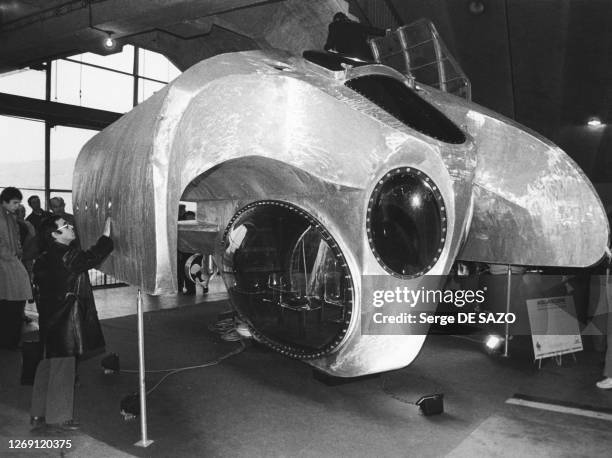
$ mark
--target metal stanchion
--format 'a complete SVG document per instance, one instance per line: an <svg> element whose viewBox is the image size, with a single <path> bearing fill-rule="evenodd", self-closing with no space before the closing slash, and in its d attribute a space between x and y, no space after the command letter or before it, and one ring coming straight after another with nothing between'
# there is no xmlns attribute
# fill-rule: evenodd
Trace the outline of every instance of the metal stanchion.
<svg viewBox="0 0 612 458"><path fill-rule="evenodd" d="M143 447L147 447L153 443L153 440L149 440L147 436L147 421L146 398L145 374L144 335L143 312L141 292L139 288L138 292L137 305L138 329L138 339L139 361L139 381L140 403L141 436L141 440L133 444L136 446Z"/></svg>
<svg viewBox="0 0 612 458"><path fill-rule="evenodd" d="M510 311L511 289L511 267L509 264L507 267L507 283L506 306L506 318ZM504 350L503 357L509 357L509 324L507 319L505 325L504 346Z"/></svg>

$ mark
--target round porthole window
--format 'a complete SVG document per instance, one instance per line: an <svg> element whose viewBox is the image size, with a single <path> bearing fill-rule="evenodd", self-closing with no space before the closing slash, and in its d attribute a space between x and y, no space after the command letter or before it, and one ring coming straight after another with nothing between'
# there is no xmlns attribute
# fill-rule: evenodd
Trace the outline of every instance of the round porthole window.
<svg viewBox="0 0 612 458"><path fill-rule="evenodd" d="M321 357L335 349L340 343L348 331L353 309L353 280L344 256L338 244L320 222L304 210L285 202L269 200L255 202L239 210L230 221L223 237L224 250L222 260L222 272L232 302L242 319L249 323L251 330L257 339L283 354L302 359Z"/></svg>
<svg viewBox="0 0 612 458"><path fill-rule="evenodd" d="M392 170L379 180L371 196L367 212L367 233L370 246L380 265L389 273L399 278L412 278L420 276L430 270L440 257L446 239L447 227L446 209L439 189L428 176L419 170L407 167Z"/></svg>

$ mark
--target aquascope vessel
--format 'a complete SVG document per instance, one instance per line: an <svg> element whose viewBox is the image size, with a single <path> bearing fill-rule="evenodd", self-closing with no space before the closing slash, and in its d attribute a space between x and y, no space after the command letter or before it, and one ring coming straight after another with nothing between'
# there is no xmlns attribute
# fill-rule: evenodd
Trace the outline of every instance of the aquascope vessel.
<svg viewBox="0 0 612 458"><path fill-rule="evenodd" d="M501 115L451 94L416 82L405 74L381 63L361 62L324 52L307 52L298 57L278 50L223 53L197 64L93 138L84 147L77 160L73 186L73 207L82 245L92 244L101 232L106 215L113 218L115 249L101 270L154 295L177 292L177 247L186 252L211 254L227 288L231 302L256 339L286 356L302 359L329 375L351 377L404 367L416 359L428 331L422 326L406 326L401 333L367 332L376 308L371 301L376 289L439 287L457 259L501 264L586 267L599 261L607 248L609 228L604 209L591 183L574 162L556 145ZM176 221L180 200L197 203L196 221ZM423 311L435 312L435 304L418 304Z"/></svg>

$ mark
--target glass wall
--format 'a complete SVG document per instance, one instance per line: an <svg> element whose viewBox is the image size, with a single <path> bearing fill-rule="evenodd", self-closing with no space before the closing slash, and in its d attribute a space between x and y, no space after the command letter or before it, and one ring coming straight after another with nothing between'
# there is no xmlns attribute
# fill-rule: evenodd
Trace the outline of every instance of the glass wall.
<svg viewBox="0 0 612 458"><path fill-rule="evenodd" d="M138 57L138 96L137 101L139 103L145 100L178 76L180 72L169 60L162 55L151 51L140 49Z"/></svg>
<svg viewBox="0 0 612 458"><path fill-rule="evenodd" d="M44 145L45 131L45 122L5 116L0 116L0 131L4 146L0 155L0 187L14 186L19 188L24 195L24 201L31 195L35 194L41 196L44 201L45 178L45 149Z"/></svg>
<svg viewBox="0 0 612 458"><path fill-rule="evenodd" d="M127 74L120 73L67 60L60 60L53 63L52 70L51 100L62 103L123 113L128 111L132 108L133 92L133 77Z"/></svg>
<svg viewBox="0 0 612 458"><path fill-rule="evenodd" d="M160 89L164 87L165 84L154 81L143 79L139 79L138 86L138 103L140 103L148 98Z"/></svg>
<svg viewBox="0 0 612 458"><path fill-rule="evenodd" d="M61 126L56 126L51 129L50 145L50 149L52 160L50 166L50 186L51 190L70 190L72 186L72 177L76 160L81 149L87 141L97 133L95 130L83 129Z"/></svg>
<svg viewBox="0 0 612 458"><path fill-rule="evenodd" d="M139 75L145 78L149 78L163 82L170 82L180 74L180 71L164 56L158 53L142 49L139 49Z"/></svg>
<svg viewBox="0 0 612 458"><path fill-rule="evenodd" d="M104 56L92 53L86 53L70 57L74 60L82 62L95 65L109 69L121 71L128 73L132 73L134 64L134 52L136 48L130 45L123 46L122 52L110 55Z"/></svg>
<svg viewBox="0 0 612 458"><path fill-rule="evenodd" d="M120 52L107 56L85 53L51 62L47 70L24 70L0 75L0 93L4 93L39 99L47 98L51 101L121 113L127 112L136 104L145 100L180 74L179 70L161 54L127 45ZM7 186L15 186L21 189L25 201L31 194L39 195L44 207L49 208L45 196L60 196L64 198L67 212L72 212L71 194L72 178L75 163L82 146L98 132L90 129L85 119L81 128L58 125L40 120L18 118L0 115L0 137L3 141L3 147L0 153L0 189ZM46 95L45 84L47 72L50 72L50 93ZM47 143L49 162L45 161ZM44 182L46 170L48 174L48 182ZM46 129L49 136L46 143Z"/></svg>
<svg viewBox="0 0 612 458"><path fill-rule="evenodd" d="M160 54L126 45L121 52L107 56L86 53L53 61L42 70L26 69L6 74L0 74L0 93L3 93L120 113L124 113L162 88L179 74L179 70ZM37 195L45 208L49 209L48 198L57 196L64 198L66 211L72 214L72 179L76 160L81 149L97 132L84 118L79 126L67 126L44 120L26 119L0 115L0 136L3 146L0 152L0 191L9 185L21 189L26 215L31 212L26 200L33 195ZM93 284L99 286L111 284L114 280L92 269L90 275ZM50 80L50 91L46 90L47 74Z"/></svg>
<svg viewBox="0 0 612 458"><path fill-rule="evenodd" d="M0 93L4 93L40 99L45 99L45 71L39 70L28 70L30 69L12 72L5 74L0 74Z"/></svg>

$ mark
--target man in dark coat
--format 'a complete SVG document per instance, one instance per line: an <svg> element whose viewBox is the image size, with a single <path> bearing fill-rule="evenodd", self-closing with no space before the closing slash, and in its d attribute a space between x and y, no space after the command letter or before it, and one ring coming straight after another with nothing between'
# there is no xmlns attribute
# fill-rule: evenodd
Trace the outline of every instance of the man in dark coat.
<svg viewBox="0 0 612 458"><path fill-rule="evenodd" d="M27 201L32 210L30 214L27 216L26 221L30 222L34 227L37 233L39 232L41 224L43 220L51 215L51 213L46 211L41 208L41 202L39 196L35 195L31 195Z"/></svg>
<svg viewBox="0 0 612 458"><path fill-rule="evenodd" d="M333 19L328 28L328 36L324 48L327 51L334 51L343 55L367 61L373 60L373 56L368 41L369 36L385 36L386 31L375 27L370 27L355 21L350 20L344 13L340 12L334 15Z"/></svg>
<svg viewBox="0 0 612 458"><path fill-rule="evenodd" d="M74 228L61 215L55 215L42 222L41 231L43 252L34 265L34 282L38 285L39 296L38 300L40 339L46 358L39 364L34 383L31 413L35 429L45 428L50 423L64 429L77 429L78 425L73 418L73 406L76 357L104 351L104 339L98 318L93 295L87 271L101 263L113 250L113 242L110 237L111 225L110 217L106 221L103 234L92 248L84 251L74 246L75 234Z"/></svg>

